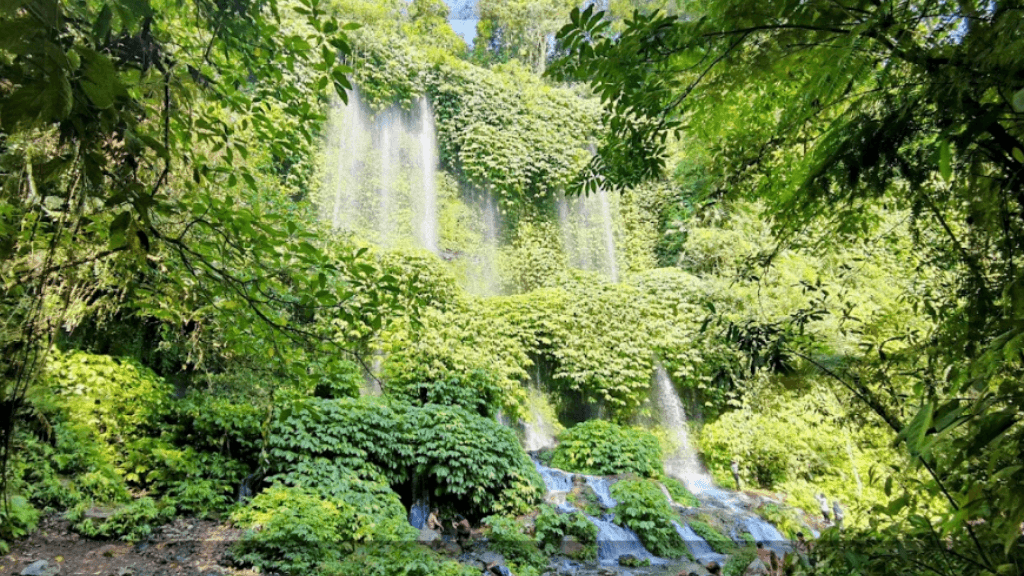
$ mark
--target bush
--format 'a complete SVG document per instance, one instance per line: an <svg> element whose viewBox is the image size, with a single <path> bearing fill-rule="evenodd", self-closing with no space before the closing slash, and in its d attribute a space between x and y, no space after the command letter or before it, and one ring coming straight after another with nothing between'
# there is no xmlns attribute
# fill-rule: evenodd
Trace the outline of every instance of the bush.
<svg viewBox="0 0 1024 576"><path fill-rule="evenodd" d="M22 496L12 496L9 502L9 506L0 506L0 550L5 554L9 552L8 542L28 535L36 529L39 518L39 512Z"/></svg>
<svg viewBox="0 0 1024 576"><path fill-rule="evenodd" d="M734 552L729 558L722 569L723 576L739 576L743 575L746 569L758 556L755 548L749 547L745 547ZM766 567L771 571L771 566Z"/></svg>
<svg viewBox="0 0 1024 576"><path fill-rule="evenodd" d="M361 470L369 463L384 473L391 484L398 484L421 478L434 487L434 496L456 498L468 505L467 515L498 513L520 514L530 510L539 499L544 484L512 431L491 420L460 408L430 404L420 407L397 403L385 405L372 398L334 400L314 399L294 402L278 411L269 438L270 455L278 473L285 472L300 461L321 458L355 470Z"/></svg>
<svg viewBox="0 0 1024 576"><path fill-rule="evenodd" d="M122 470L126 480L146 488L152 493L173 501L179 513L201 516L209 516L225 512L234 502L237 487L249 471L243 464L217 453L199 452L191 447L178 448L165 441L153 437L134 441L130 446Z"/></svg>
<svg viewBox="0 0 1024 576"><path fill-rule="evenodd" d="M235 548L235 558L256 567L262 571L277 570L292 574L313 573L322 562L341 559L341 544L348 529L343 523L343 517L350 515L351 510L343 510L335 503L309 490L277 485L255 496L248 507L236 511L231 517L235 522L249 530Z"/></svg>
<svg viewBox="0 0 1024 576"><path fill-rule="evenodd" d="M483 370L475 370L467 374L452 376L446 379L424 383L409 383L402 386L395 386L389 382L389 391L394 397L402 399L413 405L422 405L433 404L460 407L468 411L488 418L493 417L498 407L501 392L492 374Z"/></svg>
<svg viewBox="0 0 1024 576"><path fill-rule="evenodd" d="M114 509L111 515L104 519L88 518L84 516L91 505L87 501L78 505L68 513L67 517L72 523L72 529L85 536L95 538L117 538L132 542L142 540L151 534L154 527L167 523L174 517L176 511L173 505L163 501L159 502L147 496L133 501L127 505Z"/></svg>
<svg viewBox="0 0 1024 576"><path fill-rule="evenodd" d="M622 427L610 422L599 420L591 420L572 427L560 436L560 443L551 462L553 467L580 473L608 475L626 473L633 473L647 477L660 477L663 473L660 445L656 437L643 429Z"/></svg>
<svg viewBox="0 0 1024 576"><path fill-rule="evenodd" d="M675 503L687 507L699 507L700 504L698 500L685 486L682 482L674 478L666 478L662 481Z"/></svg>
<svg viewBox="0 0 1024 576"><path fill-rule="evenodd" d="M268 415L268 408L257 403L212 395L199 391L193 391L174 405L174 416L175 424L173 438L174 444L190 446L201 451L217 452L255 467L262 446L263 434L263 423Z"/></svg>
<svg viewBox="0 0 1024 576"><path fill-rule="evenodd" d="M58 398L57 402L68 409L73 420L88 425L108 444L122 445L136 438L160 435L162 422L171 410L173 387L150 370L130 359L121 359L75 351L64 354L54 350L47 366L47 373L50 388Z"/></svg>
<svg viewBox="0 0 1024 576"><path fill-rule="evenodd" d="M584 546L584 550L579 560L594 560L597 555L596 539L598 530L583 514L576 512L569 514L559 514L555 509L548 505L542 505L535 521L535 537L545 554L551 555L559 551L563 536L571 536Z"/></svg>
<svg viewBox="0 0 1024 576"><path fill-rule="evenodd" d="M699 520L691 520L687 522L690 528L697 534L707 541L713 550L719 553L725 554L730 552L734 547L733 541L708 524Z"/></svg>
<svg viewBox="0 0 1024 576"><path fill-rule="evenodd" d="M533 567L539 570L544 568L547 564L547 558L541 553L535 540L524 533L523 525L513 518L494 515L483 518L483 523L489 527L488 539L491 548L503 555L511 563Z"/></svg>
<svg viewBox="0 0 1024 576"><path fill-rule="evenodd" d="M410 542L385 543L357 545L352 553L337 561L326 562L317 573L330 576L480 576L480 570L450 560L446 560L421 545Z"/></svg>
<svg viewBox="0 0 1024 576"><path fill-rule="evenodd" d="M415 541L417 533L406 521L404 511L394 493L382 498L385 502L380 508L358 508L366 501L359 492L353 491L336 498L323 496L310 488L275 484L255 497L248 506L235 512L231 518L238 524L250 529L236 547L235 558L264 570L276 570L291 574L313 574L320 564L341 561L343 551L350 551L356 542L383 541Z"/></svg>
<svg viewBox="0 0 1024 576"><path fill-rule="evenodd" d="M638 535L646 548L657 556L674 558L688 555L688 551L682 539L672 525L672 521L678 519L658 485L651 480L630 480L618 482L611 487L612 496L619 501L615 511L621 521Z"/></svg>

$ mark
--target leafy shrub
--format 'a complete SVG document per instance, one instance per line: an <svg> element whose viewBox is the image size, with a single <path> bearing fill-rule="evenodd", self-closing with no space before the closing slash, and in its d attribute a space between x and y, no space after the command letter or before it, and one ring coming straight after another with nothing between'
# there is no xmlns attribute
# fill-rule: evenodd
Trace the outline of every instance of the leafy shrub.
<svg viewBox="0 0 1024 576"><path fill-rule="evenodd" d="M491 420L459 408L431 404L420 407L397 403L387 406L372 398L334 400L314 399L294 402L278 411L269 440L271 460L278 469L272 472L284 472L302 460L323 458L358 471L368 463L377 467L392 484L410 481L413 477L424 478L433 486L435 495L458 498L470 506L469 512L524 514L539 500L543 483L512 431Z"/></svg>
<svg viewBox="0 0 1024 576"><path fill-rule="evenodd" d="M536 540L525 534L521 523L512 518L495 515L484 517L483 522L489 529L488 539L491 548L500 553L510 562L519 565L527 565L542 570L547 564L547 558L540 552Z"/></svg>
<svg viewBox="0 0 1024 576"><path fill-rule="evenodd" d="M353 540L374 539L415 540L415 529L401 529L392 534L396 528L395 523L404 524L406 511L397 495L391 489L380 472L368 465L356 472L339 464L322 458L300 461L291 471L267 479L286 486L307 490L346 507L353 514L350 523Z"/></svg>
<svg viewBox="0 0 1024 576"><path fill-rule="evenodd" d="M611 487L612 496L619 502L614 511L622 521L639 536L645 547L657 556L670 557L680 557L688 554L685 544L673 526L671 521L676 520L676 515L658 485L651 480L627 480L618 482Z"/></svg>
<svg viewBox="0 0 1024 576"><path fill-rule="evenodd" d="M329 499L325 499L307 489L275 485L256 496L248 506L235 512L231 518L238 524L250 529L235 548L236 559L254 566L262 571L277 570L291 574L314 573L317 566L324 562L340 560L342 542L351 541L351 527L344 522L354 511Z"/></svg>
<svg viewBox="0 0 1024 576"><path fill-rule="evenodd" d="M338 561L327 561L317 573L330 576L480 576L480 571L463 564L441 558L437 554L418 544L411 542L389 542L385 543L365 544L356 546L353 552Z"/></svg>
<svg viewBox="0 0 1024 576"><path fill-rule="evenodd" d="M262 426L267 417L268 408L257 403L213 395L198 391L193 391L174 405L175 428L173 441L177 444L191 446L200 451L217 452L249 464L254 467L260 453L263 436Z"/></svg>
<svg viewBox="0 0 1024 576"><path fill-rule="evenodd" d="M749 565L757 558L756 548L750 547L745 547L735 551L729 558L722 568L723 576L741 576ZM766 567L771 571L771 566Z"/></svg>
<svg viewBox="0 0 1024 576"><path fill-rule="evenodd" d="M729 553L734 547L733 541L708 524L699 520L689 520L687 523L693 531L707 541L713 550L721 554Z"/></svg>
<svg viewBox="0 0 1024 576"><path fill-rule="evenodd" d="M772 524L783 534L791 538L795 537L795 534L805 529L801 518L801 514L794 509L787 506L784 507L774 503L769 503L756 510L760 516Z"/></svg>
<svg viewBox="0 0 1024 576"><path fill-rule="evenodd" d="M647 477L660 477L663 473L660 446L656 437L643 429L622 427L610 422L599 420L591 420L572 427L560 436L560 443L552 460L552 466L581 473L610 475L630 472Z"/></svg>
<svg viewBox="0 0 1024 576"><path fill-rule="evenodd" d="M247 468L237 461L217 453L199 452L191 447L178 448L163 440L152 438L146 438L134 442L130 445L122 469L125 479L173 501L180 513L204 516L224 512L233 504L236 488L248 472Z"/></svg>
<svg viewBox="0 0 1024 576"><path fill-rule="evenodd" d="M42 442L28 434L18 435L19 443L25 449L17 457L23 464L21 474L25 487L25 495L37 505L64 510L84 500L103 502L126 502L130 500L128 487L118 472L113 449L98 438L89 425L67 420L68 414L62 411L53 415L52 433L55 446Z"/></svg>
<svg viewBox="0 0 1024 576"><path fill-rule="evenodd" d="M393 396L403 399L413 405L433 404L460 407L484 417L492 417L499 405L500 390L492 374L483 370L475 370L467 374L452 376L446 379L424 383L411 383L399 386L389 383L389 391Z"/></svg>
<svg viewBox="0 0 1024 576"><path fill-rule="evenodd" d="M374 489L353 490L340 492L337 497L326 497L311 488L275 484L255 497L248 506L235 512L231 517L235 522L250 529L234 551L237 559L261 568L299 574L311 573L322 563L340 561L343 550L351 550L354 543L376 541L415 541L417 531L406 523L404 509L395 494L376 486L379 505L370 507L372 498L366 496Z"/></svg>
<svg viewBox="0 0 1024 576"><path fill-rule="evenodd" d="M164 524L172 519L176 512L174 506L167 502L159 502L149 497L143 497L121 507L116 508L109 517L102 519L84 517L91 505L86 501L78 505L68 513L67 518L72 521L72 529L83 535L95 538L117 538L133 542L143 539L151 534L154 527Z"/></svg>
<svg viewBox="0 0 1024 576"><path fill-rule="evenodd" d="M173 387L150 370L130 359L121 359L75 351L64 353L54 351L47 366L50 389L60 398L59 403L68 408L74 421L87 424L105 441L112 444L124 444L133 439L159 434L162 421L171 411Z"/></svg>
<svg viewBox="0 0 1024 576"><path fill-rule="evenodd" d="M687 507L696 507L700 506L698 499L688 490L682 482L674 478L666 478L661 481L668 491L675 503Z"/></svg>
<svg viewBox="0 0 1024 576"><path fill-rule="evenodd" d="M18 539L27 535L35 530L40 516L38 511L22 496L14 496L10 498L8 506L0 506L0 549L5 555L9 550L8 541Z"/></svg>
<svg viewBox="0 0 1024 576"><path fill-rule="evenodd" d="M566 536L571 536L584 546L581 560L586 559L593 560L597 554L596 539L598 531L596 526L588 520L583 514L576 512L569 514L559 514L555 509L548 505L542 505L535 521L535 537L545 554L554 554L559 551L562 538Z"/></svg>

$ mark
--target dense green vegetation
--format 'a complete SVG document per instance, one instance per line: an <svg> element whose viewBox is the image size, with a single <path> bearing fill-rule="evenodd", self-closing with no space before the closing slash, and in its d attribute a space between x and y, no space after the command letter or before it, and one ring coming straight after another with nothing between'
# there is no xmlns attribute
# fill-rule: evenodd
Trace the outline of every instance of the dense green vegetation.
<svg viewBox="0 0 1024 576"><path fill-rule="evenodd" d="M1020 2L673 2L613 0L604 13L559 0L480 1L478 39L471 48L447 26L448 6L437 0L319 0L174 3L130 0L70 3L25 0L0 7L0 474L2 544L32 533L42 513L65 513L75 531L87 537L140 540L177 515L229 520L249 531L232 554L238 563L290 574L468 574L467 568L417 544L406 511L420 497L487 526L490 539L519 574L540 574L567 535L593 560L596 529L582 514L561 514L541 503L542 483L521 442L546 420L559 439L549 464L577 473L627 476L612 486L618 516L656 555L684 556L661 486L684 507L700 504L662 465L675 447L651 383L655 365L664 366L688 415L704 462L721 486L732 486L731 460L737 460L744 486L786 500L759 510L789 536L806 526L822 491L846 508L845 531L826 530L816 547L817 573L1011 574L1021 571L1022 481L1022 278L1017 256L1024 241L1024 96ZM332 157L323 152L331 110L357 97L371 114L429 99L436 124L436 249L409 239L378 244L367 231L330 224ZM722 552L735 546L710 524L695 520L689 525ZM387 179L382 172L359 183L362 202L376 204ZM409 210L392 213L398 231L416 228ZM484 227L483 197L494 200L495 231ZM486 260L489 292L470 289ZM408 195L415 184L407 177L394 186ZM740 572L744 550L726 568Z"/></svg>

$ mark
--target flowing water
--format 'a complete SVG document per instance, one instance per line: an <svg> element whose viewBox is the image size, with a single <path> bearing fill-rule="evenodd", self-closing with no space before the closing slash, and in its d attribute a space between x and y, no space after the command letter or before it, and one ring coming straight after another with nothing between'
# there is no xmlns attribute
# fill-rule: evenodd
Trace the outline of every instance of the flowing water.
<svg viewBox="0 0 1024 576"><path fill-rule="evenodd" d="M645 548L637 535L628 528L617 525L610 521L589 516L585 517L598 528L597 540L598 552L598 561L602 564L618 564L619 558L624 555L632 555L641 560L648 559L652 565L667 564L666 560L653 555Z"/></svg>
<svg viewBox="0 0 1024 576"><path fill-rule="evenodd" d="M673 526L695 559L702 564L706 564L712 561L714 561L724 564L725 556L719 553L715 552L708 542L694 531L686 524L681 524L674 521Z"/></svg>
<svg viewBox="0 0 1024 576"><path fill-rule="evenodd" d="M618 282L619 276L614 232L615 222L610 198L604 190L600 189L596 194L571 198L559 195L557 202L562 244L570 265L578 269L594 271L603 275L611 282Z"/></svg>
<svg viewBox="0 0 1024 576"><path fill-rule="evenodd" d="M465 288L470 293L479 296L494 296L502 293L502 281L498 264L499 252L499 240L501 232L501 218L493 192L484 190L466 194L463 199L472 212L470 217L473 221L465 224L475 232L480 234L480 242L471 253L457 255L459 259L465 263Z"/></svg>
<svg viewBox="0 0 1024 576"><path fill-rule="evenodd" d="M700 461L696 452L692 447L689 440L689 429L682 403L666 369L658 362L655 367L654 382L658 409L662 426L675 436L676 450L664 460L665 469L668 474L682 481L694 495L699 495L716 489L710 475Z"/></svg>
<svg viewBox="0 0 1024 576"><path fill-rule="evenodd" d="M610 495L610 486L609 481L605 478L597 476L585 476L585 483L592 488L598 498L600 505L607 509L614 508L619 503Z"/></svg>
<svg viewBox="0 0 1024 576"><path fill-rule="evenodd" d="M524 449L528 452L536 452L556 445L555 437L558 430L556 424L548 418L547 413L553 413L553 409L542 391L538 366L534 387L530 386L527 390L527 399L529 411L529 419L521 422L523 429L523 441Z"/></svg>
<svg viewBox="0 0 1024 576"><path fill-rule="evenodd" d="M350 94L347 106L336 100L330 111L327 129L324 195L321 199L322 217L336 230L356 233L386 247L408 244L438 253L438 225L436 188L437 168L436 138L433 115L428 100L420 98L412 110L405 111L395 105L374 115L355 88Z"/></svg>

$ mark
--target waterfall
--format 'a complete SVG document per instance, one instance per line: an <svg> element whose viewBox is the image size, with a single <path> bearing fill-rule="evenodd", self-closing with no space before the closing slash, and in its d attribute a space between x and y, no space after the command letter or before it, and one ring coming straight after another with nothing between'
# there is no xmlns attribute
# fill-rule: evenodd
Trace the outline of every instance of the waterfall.
<svg viewBox="0 0 1024 576"><path fill-rule="evenodd" d="M426 521L430 511L428 502L424 500L416 500L410 508L408 516L408 521L414 528L421 529L426 525Z"/></svg>
<svg viewBox="0 0 1024 576"><path fill-rule="evenodd" d="M586 476L585 479L587 485L591 487L598 498L599 502L604 508L609 509L614 508L619 503L611 496L609 483L606 478L594 476Z"/></svg>
<svg viewBox="0 0 1024 576"><path fill-rule="evenodd" d="M677 445L676 449L665 461L665 469L668 474L681 480L695 495L713 486L713 481L696 454L689 441L689 429L682 403L667 371L659 362L655 367L654 381L661 421L662 425L673 435Z"/></svg>
<svg viewBox="0 0 1024 576"><path fill-rule="evenodd" d="M481 242L474 252L466 255L466 288L468 292L480 296L492 296L500 294L502 285L498 263L500 227L500 216L494 196L491 191L477 191L467 195L464 199L474 212L473 217L478 227L473 230L481 234Z"/></svg>
<svg viewBox="0 0 1024 576"><path fill-rule="evenodd" d="M613 223L607 192L604 188L600 188L597 192L600 211L602 228L602 234L605 253L605 261L610 278L612 283L617 283L619 278L618 267L615 246L615 242L612 225Z"/></svg>
<svg viewBox="0 0 1024 576"><path fill-rule="evenodd" d="M522 421L524 449L529 452L534 452L555 446L555 437L558 431L556 424L550 421L546 415L546 411L550 410L550 406L541 390L532 387L527 390L527 400L529 408L529 421ZM539 379L539 366L538 368L538 381Z"/></svg>
<svg viewBox="0 0 1024 576"><path fill-rule="evenodd" d="M695 559L702 564L706 564L712 561L714 561L724 564L725 560L725 556L714 551L708 542L700 536L688 525L682 525L674 520L672 523L676 531L684 542Z"/></svg>
<svg viewBox="0 0 1024 576"><path fill-rule="evenodd" d="M435 150L436 140L433 114L428 100L424 97L419 99L418 107L420 126L419 142L420 154L421 180L420 185L422 189L419 208L420 218L420 225L417 231L417 238L422 246L436 254L438 250L437 242L438 234L437 200L436 194L437 159Z"/></svg>
<svg viewBox="0 0 1024 576"><path fill-rule="evenodd" d="M596 518L591 516L585 517L598 528L597 541L599 563L616 565L621 556L629 554L641 560L648 559L652 565L667 564L666 560L657 557L646 550L638 536L630 529L616 525L610 521Z"/></svg>
<svg viewBox="0 0 1024 576"><path fill-rule="evenodd" d="M255 472L246 476L241 482L237 491L236 503L247 503L253 496L253 489L257 475Z"/></svg>
<svg viewBox="0 0 1024 576"><path fill-rule="evenodd" d="M436 189L437 159L434 121L429 102L422 97L410 112L394 105L375 115L363 101L358 90L354 88L346 106L336 99L329 112L325 149L324 186L320 200L322 218L330 223L335 230L357 233L387 248L407 243L438 253L438 225Z"/></svg>
<svg viewBox="0 0 1024 576"><path fill-rule="evenodd" d="M562 244L570 265L575 268L599 272L612 282L618 282L618 268L614 234L614 215L610 199L603 189L593 195L568 198L559 193L557 202Z"/></svg>
<svg viewBox="0 0 1024 576"><path fill-rule="evenodd" d="M547 492L567 492L571 490L573 485L572 480L573 474L560 470L542 465L539 461L534 460L535 468L541 476L545 484Z"/></svg>
<svg viewBox="0 0 1024 576"><path fill-rule="evenodd" d="M788 542L785 538L773 525L758 517L751 516L744 520L744 526L749 533L753 536L756 542L763 542L765 546L774 550L780 557L790 549Z"/></svg>

